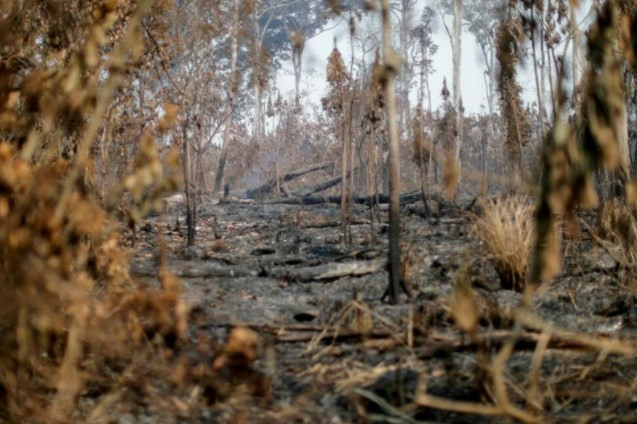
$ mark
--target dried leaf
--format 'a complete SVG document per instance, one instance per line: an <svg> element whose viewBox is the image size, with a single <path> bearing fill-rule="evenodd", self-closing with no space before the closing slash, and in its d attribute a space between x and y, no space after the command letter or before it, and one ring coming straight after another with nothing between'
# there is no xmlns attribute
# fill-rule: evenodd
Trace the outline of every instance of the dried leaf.
<svg viewBox="0 0 637 424"><path fill-rule="evenodd" d="M456 323L464 332L472 333L477 329L479 316L477 302L475 294L468 281L465 275L465 278L460 278L456 283L452 294L449 309Z"/></svg>

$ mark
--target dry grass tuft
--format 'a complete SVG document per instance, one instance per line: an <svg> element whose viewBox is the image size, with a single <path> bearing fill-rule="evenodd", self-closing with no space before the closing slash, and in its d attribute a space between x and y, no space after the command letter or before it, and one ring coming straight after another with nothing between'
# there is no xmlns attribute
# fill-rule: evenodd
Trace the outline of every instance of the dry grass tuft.
<svg viewBox="0 0 637 424"><path fill-rule="evenodd" d="M533 216L534 207L526 196L512 196L512 197L493 199L484 202L482 216L476 217L473 227L473 231L487 248L496 271L499 275L502 287L506 289L514 289L520 291L524 289L526 273L531 249L534 239Z"/></svg>

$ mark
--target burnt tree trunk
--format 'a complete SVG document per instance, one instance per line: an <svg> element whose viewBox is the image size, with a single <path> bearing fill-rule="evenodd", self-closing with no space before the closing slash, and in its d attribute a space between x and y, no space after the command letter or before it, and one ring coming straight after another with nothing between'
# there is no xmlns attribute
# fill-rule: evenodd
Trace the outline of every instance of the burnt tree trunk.
<svg viewBox="0 0 637 424"><path fill-rule="evenodd" d="M183 165L185 191L187 215L187 246L194 246L196 234L195 232L196 224L196 208L195 195L192 190L191 153L190 144L187 138L187 121L183 123L182 130Z"/></svg>

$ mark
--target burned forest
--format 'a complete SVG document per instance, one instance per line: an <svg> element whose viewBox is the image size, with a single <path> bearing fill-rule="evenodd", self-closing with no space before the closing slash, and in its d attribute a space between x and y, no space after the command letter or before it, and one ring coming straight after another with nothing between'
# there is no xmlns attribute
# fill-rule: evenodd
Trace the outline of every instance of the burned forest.
<svg viewBox="0 0 637 424"><path fill-rule="evenodd" d="M623 0L0 0L0 424L393 423L637 423L637 1Z"/></svg>

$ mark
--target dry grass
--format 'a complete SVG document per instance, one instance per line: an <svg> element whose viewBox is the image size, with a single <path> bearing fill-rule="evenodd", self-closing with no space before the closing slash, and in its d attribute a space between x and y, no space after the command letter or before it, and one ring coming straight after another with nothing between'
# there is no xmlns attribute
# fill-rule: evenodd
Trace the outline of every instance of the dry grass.
<svg viewBox="0 0 637 424"><path fill-rule="evenodd" d="M489 251L490 258L500 278L502 287L508 289L523 290L530 252L534 239L533 214L534 209L532 204L526 196L512 196L504 198L491 199L484 202L482 215L476 218L473 227L473 231Z"/></svg>

